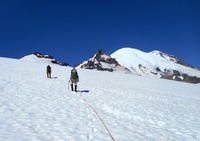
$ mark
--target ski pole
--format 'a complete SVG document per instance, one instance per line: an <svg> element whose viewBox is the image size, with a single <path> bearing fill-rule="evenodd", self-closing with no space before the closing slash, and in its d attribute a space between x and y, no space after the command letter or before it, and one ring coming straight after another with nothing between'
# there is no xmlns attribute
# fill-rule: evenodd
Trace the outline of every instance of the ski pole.
<svg viewBox="0 0 200 141"><path fill-rule="evenodd" d="M70 80L68 82L68 89L69 91Z"/></svg>

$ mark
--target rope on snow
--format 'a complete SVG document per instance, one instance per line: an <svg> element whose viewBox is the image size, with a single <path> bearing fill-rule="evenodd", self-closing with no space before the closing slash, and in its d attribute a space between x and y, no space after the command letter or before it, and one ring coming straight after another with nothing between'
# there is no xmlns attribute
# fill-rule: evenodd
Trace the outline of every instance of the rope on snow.
<svg viewBox="0 0 200 141"><path fill-rule="evenodd" d="M112 135L108 128L107 127L102 119L99 115L97 111L90 105L84 97L83 98L82 91L80 94L83 99L88 105L96 114L99 119L100 120L107 131L112 140L112 141L116 141L115 140Z"/></svg>

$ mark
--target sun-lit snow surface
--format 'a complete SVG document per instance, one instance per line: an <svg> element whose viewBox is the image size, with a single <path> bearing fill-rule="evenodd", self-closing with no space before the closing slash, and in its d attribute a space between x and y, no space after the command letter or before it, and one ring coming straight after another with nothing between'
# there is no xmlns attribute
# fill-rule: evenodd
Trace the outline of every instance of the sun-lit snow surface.
<svg viewBox="0 0 200 141"><path fill-rule="evenodd" d="M44 63L49 64L53 64L51 63L52 59L44 58L38 58L36 55L32 54L30 55L28 55L21 58L19 59L21 60L35 62Z"/></svg>
<svg viewBox="0 0 200 141"><path fill-rule="evenodd" d="M192 84L160 79L152 77L139 76L128 74L113 73L79 69L78 70L80 81L78 85L78 89L83 92L82 95L87 101L98 113L106 125L112 135L116 141L200 141L200 85ZM53 71L52 76L58 78L52 79L46 78L46 64L5 58L0 58L0 135L0 141L110 141L112 140L105 128L94 112L81 97L80 92L76 93L68 90L68 85L69 75L71 68L67 67L63 67L56 65L51 65Z"/></svg>
<svg viewBox="0 0 200 141"><path fill-rule="evenodd" d="M157 67L163 71L166 69L171 70L177 70L183 73L185 73L191 76L195 76L200 77L200 71L187 67L181 65L174 62L176 61L172 60L170 62L170 60L169 56L166 55L162 57L158 54L162 52L157 51L153 51L148 53L132 48L123 48L116 51L112 54L111 53L111 57L116 58L117 61L123 66L124 66L134 73L137 73L142 75L146 74L147 75L155 75L150 72L154 72L154 74ZM137 66L142 65L143 67L147 67L145 69L141 69Z"/></svg>

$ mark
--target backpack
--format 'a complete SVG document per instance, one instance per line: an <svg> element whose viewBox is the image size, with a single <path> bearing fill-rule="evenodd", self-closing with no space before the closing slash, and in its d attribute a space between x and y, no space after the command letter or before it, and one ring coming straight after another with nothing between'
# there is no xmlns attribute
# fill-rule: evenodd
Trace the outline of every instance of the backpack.
<svg viewBox="0 0 200 141"><path fill-rule="evenodd" d="M51 72L51 67L49 66L47 66L47 72Z"/></svg>
<svg viewBox="0 0 200 141"><path fill-rule="evenodd" d="M78 74L76 70L74 69L72 69L71 72L71 78L76 79L78 79Z"/></svg>

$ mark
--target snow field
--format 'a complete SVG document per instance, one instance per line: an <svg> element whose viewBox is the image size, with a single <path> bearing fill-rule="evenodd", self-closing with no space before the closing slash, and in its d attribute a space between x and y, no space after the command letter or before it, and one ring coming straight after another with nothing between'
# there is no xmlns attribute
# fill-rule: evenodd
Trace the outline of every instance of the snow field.
<svg viewBox="0 0 200 141"><path fill-rule="evenodd" d="M198 85L194 85L186 83L183 83L166 80L158 79L151 77L144 77L136 76L128 74L108 74L110 79L106 79L106 81L97 81L93 88L95 88L94 93L98 88L98 93L87 95L86 99L88 99L96 109L105 115L108 124L112 126L110 128L115 137L119 140L199 140L200 131L198 128L200 127L198 115L199 115L199 103L200 99L199 96ZM96 80L99 80L100 75L96 75ZM99 97L98 100L93 101L94 97ZM104 73L104 78L106 78L107 73ZM106 99L103 101L99 99Z"/></svg>
<svg viewBox="0 0 200 141"><path fill-rule="evenodd" d="M51 64L52 70L52 77L58 77L55 79L50 79L46 78L46 69L47 63L38 63L12 59L0 58L0 92L1 96L0 101L0 141L64 141L109 141L111 139L105 128L92 109L87 104L82 97L83 96L87 101L98 113L116 141L168 141L196 141L200 140L200 100L199 85L190 84L167 80L164 80L152 77L143 77L135 75L94 71L78 69L80 80L78 88L82 95L68 90L68 82L71 68L67 67L62 67Z"/></svg>

